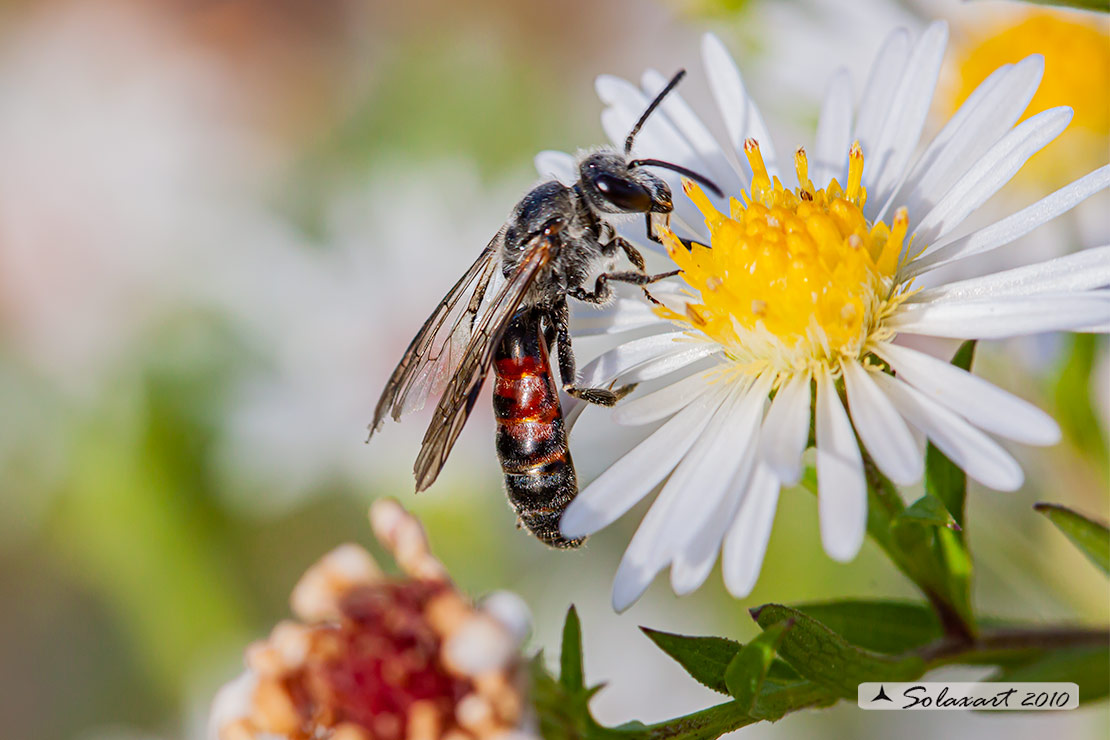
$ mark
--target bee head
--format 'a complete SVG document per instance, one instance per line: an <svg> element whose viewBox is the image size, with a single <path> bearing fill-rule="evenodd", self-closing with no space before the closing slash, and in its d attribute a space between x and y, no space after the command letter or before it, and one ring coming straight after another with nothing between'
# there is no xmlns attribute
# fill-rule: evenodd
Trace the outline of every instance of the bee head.
<svg viewBox="0 0 1110 740"><path fill-rule="evenodd" d="M603 150L586 156L579 164L579 183L588 201L597 211L605 213L670 213L673 208L671 190L665 181L642 168L646 166L654 166L669 169L701 183L717 195L723 197L721 190L707 178L680 165L654 159L632 159L631 152L635 137L651 114L685 75L685 70L680 70L656 96L633 127L626 140L623 155L614 150Z"/></svg>
<svg viewBox="0 0 1110 740"><path fill-rule="evenodd" d="M649 172L631 164L624 156L613 150L604 150L588 155L579 164L579 182L584 195L595 210L604 213L669 213L673 208L671 190L665 181Z"/></svg>

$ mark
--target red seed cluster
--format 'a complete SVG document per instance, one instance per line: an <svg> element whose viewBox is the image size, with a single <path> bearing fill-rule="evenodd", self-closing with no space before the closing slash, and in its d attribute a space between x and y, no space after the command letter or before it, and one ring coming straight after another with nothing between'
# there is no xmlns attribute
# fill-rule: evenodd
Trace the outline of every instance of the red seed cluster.
<svg viewBox="0 0 1110 740"><path fill-rule="evenodd" d="M518 646L507 628L487 613L474 607L448 580L441 564L431 556L421 526L394 502L381 502L371 513L376 532L409 577L403 580L386 579L365 550L354 545L341 546L308 570L293 592L293 609L303 621L278 623L268 639L256 643L247 650L248 673L244 677L247 694L214 720L219 740L247 740L274 736L296 740L472 740L509 736L519 729L523 707Z"/></svg>
<svg viewBox="0 0 1110 740"><path fill-rule="evenodd" d="M449 672L440 658L441 640L423 615L431 598L445 589L442 584L410 582L363 587L353 590L341 602L343 617L341 624L320 629L315 636L313 655L298 678L306 695L314 725L332 726L346 721L368 729L378 740L400 740L406 736L407 719L414 704L423 702L441 718L451 717L456 704L473 689L469 680Z"/></svg>

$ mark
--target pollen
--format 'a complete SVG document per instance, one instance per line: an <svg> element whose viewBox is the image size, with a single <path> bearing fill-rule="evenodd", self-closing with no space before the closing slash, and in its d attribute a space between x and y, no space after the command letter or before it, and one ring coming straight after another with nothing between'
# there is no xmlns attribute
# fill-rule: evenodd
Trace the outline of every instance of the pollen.
<svg viewBox="0 0 1110 740"><path fill-rule="evenodd" d="M696 184L686 181L683 188L704 217L711 234L710 245L693 244L689 250L669 231L663 232L665 247L691 290L685 307L662 306L655 309L661 316L685 325L717 344L744 369L756 374L771 369L779 375L824 366L836 372L845 358L861 359L869 350L870 343L888 338L891 332L883 327L883 320L903 298L895 284L895 272L907 249L908 212L898 208L891 223L869 223L862 212L868 194L862 184L864 154L858 142L850 148L847 178L843 186L835 179L818 190L810 180L806 152L799 148L794 158L799 186L791 190L769 174L755 139L744 142L744 152L754 172L750 190L731 200L730 214L720 213Z"/></svg>

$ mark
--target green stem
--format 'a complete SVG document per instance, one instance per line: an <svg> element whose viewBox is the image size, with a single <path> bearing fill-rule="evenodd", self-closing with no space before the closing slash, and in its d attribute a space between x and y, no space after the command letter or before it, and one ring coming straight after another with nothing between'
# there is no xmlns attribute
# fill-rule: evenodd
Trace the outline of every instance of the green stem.
<svg viewBox="0 0 1110 740"><path fill-rule="evenodd" d="M931 552L922 552L920 547L912 547L912 552L908 550L905 543L899 541L892 526L893 521L905 508L894 484L882 474L868 454L864 450L863 459L869 494L868 532L897 566L921 591L935 611L946 635L963 641L972 640L974 633L973 628L949 596L946 589L932 566L933 560Z"/></svg>
<svg viewBox="0 0 1110 740"><path fill-rule="evenodd" d="M1081 647L1110 647L1110 632L1097 628L1049 626L1041 628L1003 628L981 631L975 638L964 639L948 636L913 651L928 663L930 668L953 663L979 662L1017 651L1040 649L1046 650Z"/></svg>

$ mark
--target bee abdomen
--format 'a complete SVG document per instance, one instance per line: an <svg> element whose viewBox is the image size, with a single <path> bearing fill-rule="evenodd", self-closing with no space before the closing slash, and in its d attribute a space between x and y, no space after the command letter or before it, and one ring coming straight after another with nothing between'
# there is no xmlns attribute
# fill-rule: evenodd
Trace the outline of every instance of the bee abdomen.
<svg viewBox="0 0 1110 740"><path fill-rule="evenodd" d="M494 411L497 422L496 447L504 473L508 497L519 518L520 523L547 545L558 548L577 548L585 540L564 538L558 529L563 512L578 492L575 472L567 445L566 431L555 383L549 368L547 354L537 321L525 315L514 320L499 346L495 361Z"/></svg>

